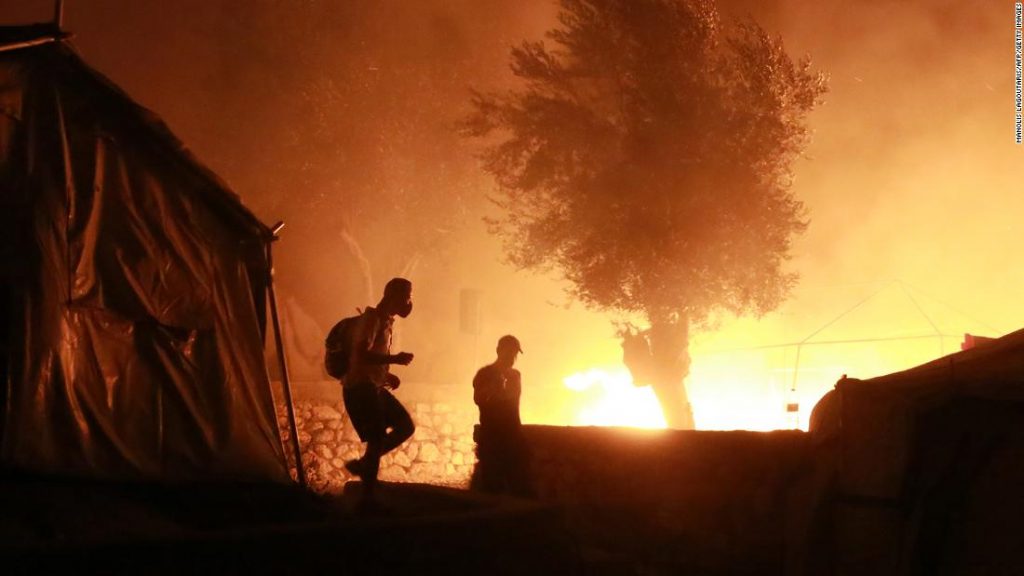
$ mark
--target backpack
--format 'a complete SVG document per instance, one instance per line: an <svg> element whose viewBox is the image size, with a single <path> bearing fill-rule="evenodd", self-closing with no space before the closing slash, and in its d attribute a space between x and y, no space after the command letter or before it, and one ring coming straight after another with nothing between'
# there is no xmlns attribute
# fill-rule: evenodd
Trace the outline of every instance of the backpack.
<svg viewBox="0 0 1024 576"><path fill-rule="evenodd" d="M334 378L340 379L344 377L348 370L351 353L351 348L354 331L362 314L342 319L336 323L329 333L325 340L325 351L324 364L327 374Z"/></svg>

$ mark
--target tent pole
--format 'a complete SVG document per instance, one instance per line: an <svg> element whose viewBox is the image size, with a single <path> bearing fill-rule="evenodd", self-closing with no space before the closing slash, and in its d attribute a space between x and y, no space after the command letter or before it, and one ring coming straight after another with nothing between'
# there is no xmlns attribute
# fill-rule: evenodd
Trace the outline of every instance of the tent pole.
<svg viewBox="0 0 1024 576"><path fill-rule="evenodd" d="M63 24L64 6L64 0L55 0L54 14L54 18L53 22L57 29L60 30Z"/></svg>
<svg viewBox="0 0 1024 576"><path fill-rule="evenodd" d="M23 41L6 44L0 44L0 53L32 47L50 43L62 41L72 36L64 32L60 32L56 34Z"/></svg>
<svg viewBox="0 0 1024 576"><path fill-rule="evenodd" d="M299 440L286 358L284 350L273 278L274 272L272 256L272 242L278 238L276 233L283 227L283 221L273 228L274 236L266 245L266 252L268 264L268 278L267 283L273 328L278 359L280 364L284 394L290 431L291 443L294 451L297 475L300 485L304 487L308 486L301 455L301 450Z"/></svg>

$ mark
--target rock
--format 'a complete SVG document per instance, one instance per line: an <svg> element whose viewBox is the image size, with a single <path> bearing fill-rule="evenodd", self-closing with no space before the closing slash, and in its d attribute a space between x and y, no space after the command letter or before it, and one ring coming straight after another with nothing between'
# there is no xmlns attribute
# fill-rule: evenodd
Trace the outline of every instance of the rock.
<svg viewBox="0 0 1024 576"><path fill-rule="evenodd" d="M333 467L338 470L344 470L345 460L341 458L336 458L331 461Z"/></svg>
<svg viewBox="0 0 1024 576"><path fill-rule="evenodd" d="M439 413L450 413L454 410L451 405L444 403L436 403L432 408L433 411Z"/></svg>
<svg viewBox="0 0 1024 576"><path fill-rule="evenodd" d="M313 434L313 439L314 443L319 444L329 444L334 442L335 438L335 433L328 429L323 429Z"/></svg>
<svg viewBox="0 0 1024 576"><path fill-rule="evenodd" d="M344 419L333 419L326 422L326 427L331 430L338 430L344 427L345 421Z"/></svg>
<svg viewBox="0 0 1024 576"><path fill-rule="evenodd" d="M431 412L431 408L429 404L423 403L416 403L414 411L415 410L416 414L427 414Z"/></svg>
<svg viewBox="0 0 1024 576"><path fill-rule="evenodd" d="M382 469L380 475L383 480L393 482L407 482L409 479L409 475L406 470L399 467L391 467L386 469Z"/></svg>
<svg viewBox="0 0 1024 576"><path fill-rule="evenodd" d="M454 465L458 466L464 464L464 457L462 453L457 452L452 455L451 462Z"/></svg>
<svg viewBox="0 0 1024 576"><path fill-rule="evenodd" d="M342 477L335 477L328 481L326 491L332 494L338 494L344 491L345 479Z"/></svg>
<svg viewBox="0 0 1024 576"><path fill-rule="evenodd" d="M422 445L418 453L417 461L429 463L436 462L440 456L440 452L437 446L433 443L427 442Z"/></svg>
<svg viewBox="0 0 1024 576"><path fill-rule="evenodd" d="M326 421L333 420L342 420L342 414L330 406L328 405L315 405L312 410L313 417L318 420Z"/></svg>
<svg viewBox="0 0 1024 576"><path fill-rule="evenodd" d="M349 426L343 429L341 437L344 441L355 443L361 442L354 427Z"/></svg>
<svg viewBox="0 0 1024 576"><path fill-rule="evenodd" d="M442 444L445 448L450 449L453 447L453 442L450 438L446 437L443 439Z"/></svg>
<svg viewBox="0 0 1024 576"><path fill-rule="evenodd" d="M322 444L315 445L315 453L326 461L330 461L334 458L334 454L332 450L327 446Z"/></svg>
<svg viewBox="0 0 1024 576"><path fill-rule="evenodd" d="M301 446L307 446L312 442L312 437L310 433L301 430L298 434L298 438Z"/></svg>
<svg viewBox="0 0 1024 576"><path fill-rule="evenodd" d="M455 466L451 463L450 462L446 464L445 471L445 472L447 476L453 476L456 474L456 470Z"/></svg>
<svg viewBox="0 0 1024 576"><path fill-rule="evenodd" d="M419 451L419 443L414 442L407 445L405 452L410 460L411 461L415 461L418 455Z"/></svg>
<svg viewBox="0 0 1024 576"><path fill-rule="evenodd" d="M445 479L445 464L437 462L435 463L422 463L413 467L410 474L419 481L439 481Z"/></svg>
<svg viewBox="0 0 1024 576"><path fill-rule="evenodd" d="M334 471L329 462L321 461L316 464L315 469L316 474L323 480L325 481L333 476Z"/></svg>
<svg viewBox="0 0 1024 576"><path fill-rule="evenodd" d="M444 423L441 427L441 434L446 437L453 435L453 427L451 423Z"/></svg>
<svg viewBox="0 0 1024 576"><path fill-rule="evenodd" d="M308 428L311 432L323 429L324 427L324 423L319 421L313 421L308 427Z"/></svg>
<svg viewBox="0 0 1024 576"><path fill-rule="evenodd" d="M396 452L393 459L393 464L404 469L409 468L412 464L412 462L408 456L403 452Z"/></svg>

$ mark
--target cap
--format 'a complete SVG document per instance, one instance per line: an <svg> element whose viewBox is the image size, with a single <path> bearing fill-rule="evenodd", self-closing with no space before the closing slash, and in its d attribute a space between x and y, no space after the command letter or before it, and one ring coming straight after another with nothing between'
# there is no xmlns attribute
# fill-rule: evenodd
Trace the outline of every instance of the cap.
<svg viewBox="0 0 1024 576"><path fill-rule="evenodd" d="M519 341L515 336L510 335L506 335L501 337L498 341L497 347L500 349L503 348L512 348L521 353L523 353L521 345Z"/></svg>

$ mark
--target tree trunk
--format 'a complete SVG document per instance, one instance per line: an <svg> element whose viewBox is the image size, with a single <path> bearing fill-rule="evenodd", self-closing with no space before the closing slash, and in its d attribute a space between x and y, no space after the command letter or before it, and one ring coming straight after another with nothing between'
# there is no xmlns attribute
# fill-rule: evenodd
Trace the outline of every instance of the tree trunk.
<svg viewBox="0 0 1024 576"><path fill-rule="evenodd" d="M694 429L694 420L685 385L685 378L689 375L690 359L688 351L689 341L689 328L687 319L681 319L677 321L652 321L649 337L654 368L652 387L660 404L668 427L676 429Z"/></svg>

